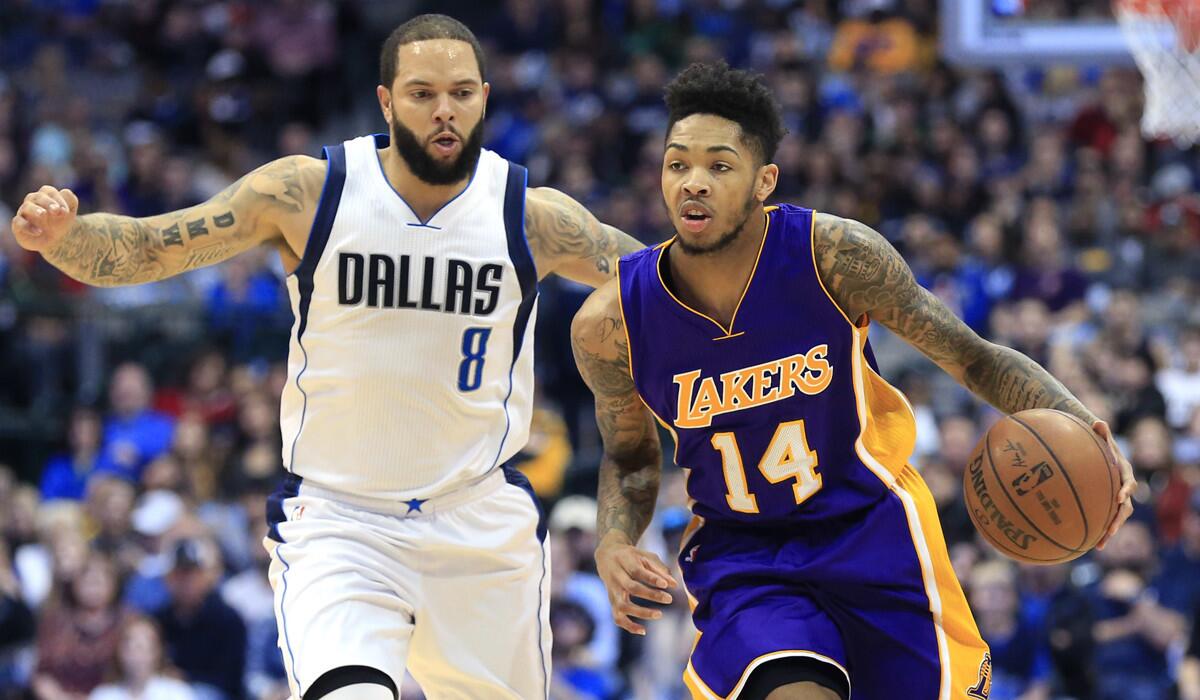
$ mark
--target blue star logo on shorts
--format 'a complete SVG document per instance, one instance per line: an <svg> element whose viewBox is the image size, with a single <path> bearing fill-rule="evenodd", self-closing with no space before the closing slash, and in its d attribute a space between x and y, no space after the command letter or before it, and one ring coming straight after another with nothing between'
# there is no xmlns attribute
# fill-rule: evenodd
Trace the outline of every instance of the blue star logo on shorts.
<svg viewBox="0 0 1200 700"><path fill-rule="evenodd" d="M406 514L414 512L422 513L421 506L430 499L420 499L414 498L405 502L408 507Z"/></svg>

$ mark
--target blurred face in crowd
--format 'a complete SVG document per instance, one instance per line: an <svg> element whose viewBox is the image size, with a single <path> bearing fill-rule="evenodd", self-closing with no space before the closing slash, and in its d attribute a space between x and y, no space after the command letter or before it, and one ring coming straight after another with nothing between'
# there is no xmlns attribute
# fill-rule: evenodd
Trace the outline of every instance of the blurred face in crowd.
<svg viewBox="0 0 1200 700"><path fill-rule="evenodd" d="M1016 575L1011 564L997 560L984 562L976 565L971 574L970 581L971 598L970 603L973 610L981 616L994 615L1014 615L1017 609L1018 601L1016 586Z"/></svg>
<svg viewBox="0 0 1200 700"><path fill-rule="evenodd" d="M400 45L395 78L391 86L378 86L377 93L383 113L389 124L393 145L414 175L429 185L447 185L459 182L473 173L482 147L482 125L490 86L482 81L480 69L471 45L464 41L448 39L432 39Z"/></svg>
<svg viewBox="0 0 1200 700"><path fill-rule="evenodd" d="M1047 343L1052 330L1049 310L1045 303L1037 299L1025 299L1018 303L1016 309L1016 331L1021 345L1027 350L1036 350L1041 348Z"/></svg>
<svg viewBox="0 0 1200 700"><path fill-rule="evenodd" d="M119 536L128 531L136 493L135 487L120 477L92 477L88 485L87 501L86 506L90 516L95 520L103 533L112 536Z"/></svg>
<svg viewBox="0 0 1200 700"><path fill-rule="evenodd" d="M1200 370L1200 333L1193 328L1184 334L1181 341L1181 351L1185 364L1185 369L1190 372L1194 372Z"/></svg>
<svg viewBox="0 0 1200 700"><path fill-rule="evenodd" d="M1155 471L1169 468L1172 460L1171 449L1171 437L1168 429L1162 421L1156 418L1144 418L1134 425L1131 434L1131 445L1130 460L1135 467L1149 471Z"/></svg>
<svg viewBox="0 0 1200 700"><path fill-rule="evenodd" d="M116 369L113 375L110 391L110 399L113 411L120 416L125 417L134 416L144 411L149 407L152 396L152 387L150 379L145 369L137 365L127 364Z"/></svg>
<svg viewBox="0 0 1200 700"><path fill-rule="evenodd" d="M220 577L219 556L212 543L204 540L198 540L193 543L196 559L178 560L166 577L166 583L176 606L184 610L195 610L199 608Z"/></svg>
<svg viewBox="0 0 1200 700"><path fill-rule="evenodd" d="M147 619L138 617L132 620L124 629L118 647L118 661L123 675L128 679L145 679L154 675L160 667L162 656L162 645L159 632L154 623Z"/></svg>
<svg viewBox="0 0 1200 700"><path fill-rule="evenodd" d="M773 164L761 165L756 149L744 139L741 128L736 122L712 114L693 114L676 122L668 135L661 176L662 189L665 203L678 236L678 244L686 253L694 255L715 253L729 246L741 235L743 229L774 189L779 169Z"/></svg>
<svg viewBox="0 0 1200 700"><path fill-rule="evenodd" d="M204 354L192 367L189 378L190 389L197 394L207 394L221 389L225 378L227 362L219 351Z"/></svg>
<svg viewBox="0 0 1200 700"><path fill-rule="evenodd" d="M55 579L60 583L71 582L77 578L85 565L88 555L87 545L81 534L76 529L64 528L51 534L51 548L53 560L53 567Z"/></svg>
<svg viewBox="0 0 1200 700"><path fill-rule="evenodd" d="M102 554L93 553L88 558L80 574L73 583L73 595L80 608L88 610L96 610L108 607L116 599L117 585L114 563Z"/></svg>
<svg viewBox="0 0 1200 700"><path fill-rule="evenodd" d="M1121 568L1128 569L1144 574L1148 573L1154 562L1154 538L1146 524L1136 520L1130 520L1117 531L1103 550L1097 550L1097 555L1102 565L1109 569Z"/></svg>
<svg viewBox="0 0 1200 700"><path fill-rule="evenodd" d="M90 410L78 410L72 416L69 432L69 440L73 450L80 452L92 452L99 448L101 436L101 424L98 416Z"/></svg>
<svg viewBox="0 0 1200 700"><path fill-rule="evenodd" d="M977 426L971 419L964 416L951 416L943 420L940 426L940 453L945 462L959 473L964 470L972 451L979 439Z"/></svg>

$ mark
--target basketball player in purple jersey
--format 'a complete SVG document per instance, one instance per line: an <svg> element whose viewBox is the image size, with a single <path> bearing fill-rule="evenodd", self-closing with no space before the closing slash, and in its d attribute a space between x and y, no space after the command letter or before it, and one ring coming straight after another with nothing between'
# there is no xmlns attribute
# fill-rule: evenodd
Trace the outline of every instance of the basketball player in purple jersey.
<svg viewBox="0 0 1200 700"><path fill-rule="evenodd" d="M1120 506L1105 539L1130 515L1133 475L1107 428L1042 367L1022 354L979 338L915 280L903 259L878 233L863 224L787 204L765 206L780 173L771 160L783 132L777 105L758 78L722 65L691 65L666 89L669 120L662 174L663 195L678 234L666 243L621 259L617 279L599 288L579 312L571 329L577 364L593 392L606 452L600 473L598 570L607 585L616 623L630 632L645 633L637 620L660 617L642 601L669 602L672 577L663 562L635 546L652 516L662 464L655 417L675 436L677 464L690 470L687 485L695 517L681 549L680 564L699 635L683 677L694 698L794 700L855 700L962 700L987 698L991 663L949 561L932 496L908 460L915 441L914 418L906 398L879 376L866 334L872 318L908 341L980 398L1007 413L1038 407L1062 409L1092 424L1121 465Z"/></svg>

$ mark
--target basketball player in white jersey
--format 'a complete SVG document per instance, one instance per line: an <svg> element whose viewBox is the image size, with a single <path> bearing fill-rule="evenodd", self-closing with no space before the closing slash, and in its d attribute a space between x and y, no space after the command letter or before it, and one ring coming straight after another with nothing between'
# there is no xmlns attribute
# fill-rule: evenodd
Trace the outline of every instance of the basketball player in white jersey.
<svg viewBox="0 0 1200 700"><path fill-rule="evenodd" d="M269 502L271 567L280 642L294 698L395 699L406 665L431 697L528 700L547 697L550 651L545 530L527 481L504 464L527 440L533 396L533 333L538 279L552 272L595 287L611 278L616 259L641 247L632 238L600 223L578 203L553 189L526 189L526 170L480 147L488 91L481 48L469 29L449 17L425 14L398 27L384 45L377 95L391 134L362 137L325 149L322 160L292 155L263 165L202 205L141 219L100 213L77 217L77 196L48 185L26 197L11 224L17 240L75 279L98 286L147 283L216 263L263 243L277 249L290 273L287 283L295 316L281 414L286 485Z"/></svg>

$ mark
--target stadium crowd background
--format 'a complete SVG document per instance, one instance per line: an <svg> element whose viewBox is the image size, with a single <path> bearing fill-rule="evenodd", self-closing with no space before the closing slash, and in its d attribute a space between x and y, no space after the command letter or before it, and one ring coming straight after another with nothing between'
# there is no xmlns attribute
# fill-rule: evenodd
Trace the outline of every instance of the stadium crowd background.
<svg viewBox="0 0 1200 700"><path fill-rule="evenodd" d="M448 12L468 23L485 43L490 62L487 146L530 167L532 184L556 186L592 208L601 219L654 244L671 230L658 194L665 82L686 62L721 59L765 73L785 111L789 133L777 155L782 174L776 198L863 220L899 246L921 280L977 330L1044 363L1116 431L1138 475L1137 513L1106 550L1061 567L1016 567L978 541L961 503L961 475L970 449L995 416L886 332L872 333L884 374L904 389L917 411L920 435L915 460L936 496L954 562L995 660L992 699L1200 700L1196 614L1200 581L1200 214L1196 153L1139 136L1141 81L1132 68L957 69L938 61L935 0L517 0L437 3L312 0L3 0L0 4L0 551L0 697L130 699L143 686L149 699L286 697L263 548L265 497L281 472L278 404L291 319L278 261L264 250L155 286L105 290L83 288L16 246L7 229L12 206L43 183L72 187L83 210L145 215L192 205L268 159L383 128L373 97L379 44L396 23L423 9ZM520 458L550 510L553 541L554 699L684 698L680 675L694 636L683 595L643 640L617 633L592 564L598 443L588 398L572 363L566 326L587 290L552 279L543 284L537 357L541 392L532 441ZM649 545L670 559L687 519L681 472L668 463ZM1106 16L1104 0L1045 0L1028 4L1036 17Z"/></svg>

